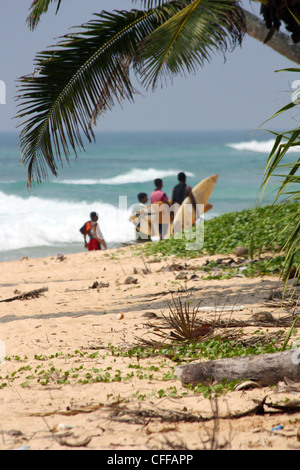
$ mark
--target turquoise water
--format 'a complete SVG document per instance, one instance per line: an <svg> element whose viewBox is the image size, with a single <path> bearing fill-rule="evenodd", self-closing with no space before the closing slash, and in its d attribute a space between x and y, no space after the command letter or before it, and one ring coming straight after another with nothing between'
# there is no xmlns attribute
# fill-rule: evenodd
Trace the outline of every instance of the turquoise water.
<svg viewBox="0 0 300 470"><path fill-rule="evenodd" d="M254 207L257 202L264 168L272 143L270 134L253 135L250 131L210 132L110 132L96 134L96 143L86 143L85 151L58 170L58 177L49 176L49 180L34 186L29 192L26 188L27 175L26 168L19 165L18 135L14 133L0 133L0 261L18 259L22 256L35 257L84 251L79 227L88 219L91 211L98 211L101 228L109 247L117 246L134 238L134 229L128 220L129 207L137 201L137 194L142 191L150 195L153 189L153 180L158 177L163 179L165 192L171 198L172 188L177 182L177 172L184 171L188 176L188 184L194 186L202 179L213 174L219 174L219 179L210 200L214 207L207 215L208 219L225 213Z"/></svg>

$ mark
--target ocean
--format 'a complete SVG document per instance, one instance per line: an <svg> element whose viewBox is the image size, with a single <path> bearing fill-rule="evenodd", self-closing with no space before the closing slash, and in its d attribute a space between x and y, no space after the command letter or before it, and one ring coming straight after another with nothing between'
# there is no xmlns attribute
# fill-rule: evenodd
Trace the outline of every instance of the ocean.
<svg viewBox="0 0 300 470"><path fill-rule="evenodd" d="M255 133L244 131L150 132L100 132L96 134L96 142L86 143L85 150L58 169L58 177L49 176L48 180L40 184L35 183L29 191L26 187L27 169L19 164L18 133L0 133L0 261L16 260L22 257L39 257L85 251L82 236L78 229L88 220L91 210L99 213L99 224L109 247L117 247L134 239L134 226L129 222L130 206L136 203L138 192L146 192L149 196L154 188L153 179L162 178L165 192L170 198L179 171L185 171L188 183L192 187L204 178L217 173L220 177L209 201L214 207L205 216L211 218L221 214L255 207L259 198L259 191L266 161L274 139L267 133ZM266 198L264 204L271 202Z"/></svg>

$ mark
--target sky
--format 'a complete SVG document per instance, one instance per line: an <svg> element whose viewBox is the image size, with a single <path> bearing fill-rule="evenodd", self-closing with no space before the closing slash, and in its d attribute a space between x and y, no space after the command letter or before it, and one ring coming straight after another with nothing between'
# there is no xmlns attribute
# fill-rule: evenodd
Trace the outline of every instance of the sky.
<svg viewBox="0 0 300 470"><path fill-rule="evenodd" d="M292 82L296 79L294 73L274 71L294 66L294 64L271 49L246 35L241 48L237 47L234 51L227 53L225 63L222 55L217 53L213 56L212 61L199 70L196 75L177 77L170 83L162 88L147 91L139 87L140 95L136 96L134 104L125 102L121 108L118 104L98 121L96 131L193 130L256 130L279 109L290 101ZM0 0L0 80L6 84L6 104L0 104L0 131L15 130L18 122L14 117L17 113L17 103L15 99L17 88L17 79L21 76L33 72L35 54L57 43L57 38L70 31L71 26L77 26L90 20L94 13L104 10L138 8L139 4L128 0L63 0L60 11L55 15L55 2L43 16L37 28L31 32L25 22L32 0ZM295 127L295 118L287 113L283 117L277 118L265 124L263 128L283 130ZM252 7L252 3L247 0L243 4L249 11L256 12Z"/></svg>

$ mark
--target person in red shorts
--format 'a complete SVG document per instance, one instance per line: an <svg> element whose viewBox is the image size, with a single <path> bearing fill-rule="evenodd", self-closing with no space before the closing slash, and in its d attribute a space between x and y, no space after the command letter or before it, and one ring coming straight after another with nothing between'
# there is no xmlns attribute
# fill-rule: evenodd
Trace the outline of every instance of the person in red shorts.
<svg viewBox="0 0 300 470"><path fill-rule="evenodd" d="M102 245L105 250L107 246L102 233L99 226L98 221L98 214L95 212L91 212L90 216L90 220L81 227L80 231L83 235L84 239L84 244L88 251L100 250ZM89 237L89 241L87 243L87 236Z"/></svg>

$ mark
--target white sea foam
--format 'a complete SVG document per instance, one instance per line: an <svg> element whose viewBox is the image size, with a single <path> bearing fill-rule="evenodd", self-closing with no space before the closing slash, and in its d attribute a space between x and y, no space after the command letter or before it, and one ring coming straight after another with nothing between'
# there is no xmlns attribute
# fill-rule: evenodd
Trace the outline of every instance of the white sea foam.
<svg viewBox="0 0 300 470"><path fill-rule="evenodd" d="M271 140L260 142L256 140L234 143L227 144L228 147L238 150L243 151L248 151L266 153L270 153L271 150L274 144L274 140L270 139Z"/></svg>
<svg viewBox="0 0 300 470"><path fill-rule="evenodd" d="M119 243L134 239L134 227L129 221L129 213L125 206L119 208L108 204L97 201L93 203L81 202L70 202L46 199L35 197L24 198L0 192L0 251L14 250L27 247L50 246L72 243L83 242L83 238L78 229L89 219L89 214L93 209L99 213L99 224L107 242Z"/></svg>
<svg viewBox="0 0 300 470"><path fill-rule="evenodd" d="M236 143L233 143L227 144L227 146L236 150L243 151L249 151L263 153L270 153L272 149L275 142L274 138L269 140L265 141L260 141L254 140ZM294 147L289 150L289 151L294 152L299 152L299 147Z"/></svg>
<svg viewBox="0 0 300 470"><path fill-rule="evenodd" d="M111 178L97 179L79 179L57 180L54 182L63 184L84 185L95 185L99 184L106 185L113 185L130 184L139 182L143 183L145 182L152 181L156 178L165 178L171 176L177 176L180 170L161 170L153 168L146 169L133 169L128 172L124 174L121 174ZM186 172L187 177L191 177L195 175L190 172Z"/></svg>

